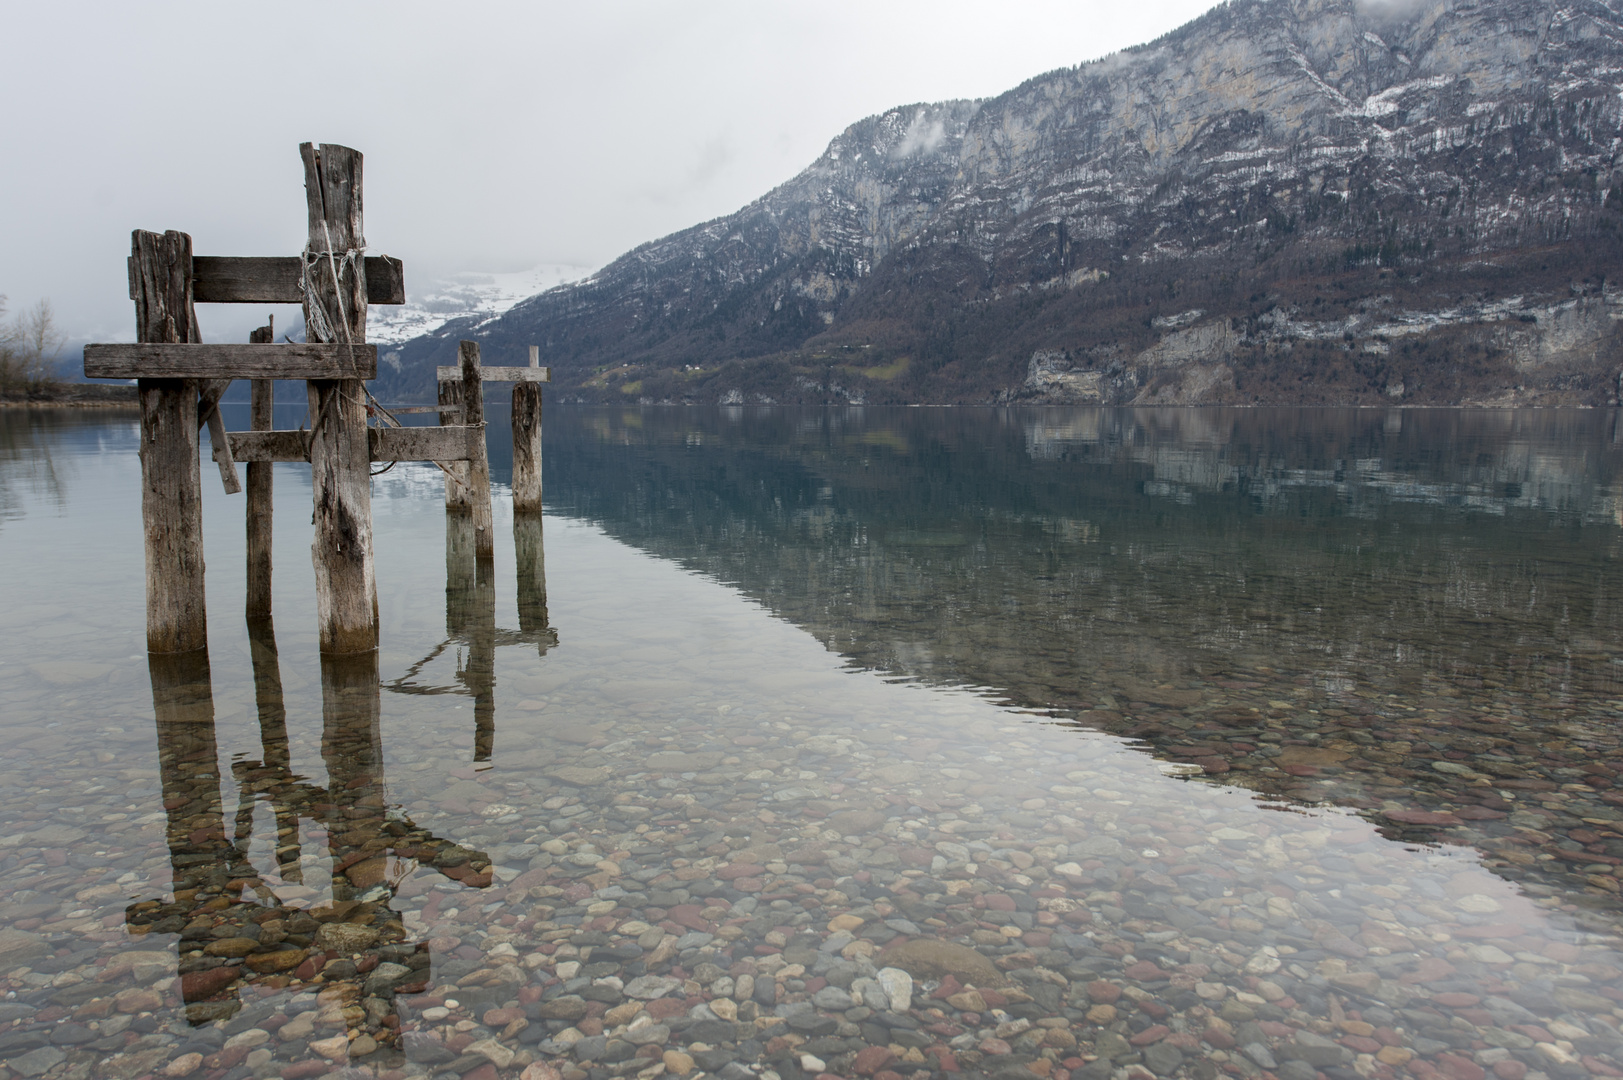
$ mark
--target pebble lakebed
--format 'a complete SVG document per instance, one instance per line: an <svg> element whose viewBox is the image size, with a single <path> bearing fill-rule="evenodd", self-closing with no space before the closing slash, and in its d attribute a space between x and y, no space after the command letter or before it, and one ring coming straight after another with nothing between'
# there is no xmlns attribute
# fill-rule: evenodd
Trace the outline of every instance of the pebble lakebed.
<svg viewBox="0 0 1623 1080"><path fill-rule="evenodd" d="M151 792L81 777L76 801L15 819L6 839L0 1052L9 1073L26 1077L306 1077L327 1074L568 1077L775 1073L784 1080L819 1075L1217 1076L1485 1078L1609 1076L1623 1072L1623 992L1614 938L1559 893L1531 898L1460 849L1406 846L1350 812L1261 805L1251 793L1175 776L1186 768L1150 759L1126 741L917 687L889 688L911 711L812 724L783 700L697 703L630 702L617 719L580 724L567 694L519 700L510 713L527 749L498 755L495 768L453 767L416 821L480 853L462 882L378 858L334 869L361 890L388 879L390 897L322 904L322 881L276 882L283 899L313 907L245 933L240 922L210 919L224 902L204 892L162 898L175 913L170 935L126 936L127 897L163 891L171 879L162 814L135 815ZM368 949L393 924L432 950L429 976ZM213 1020L182 1004L213 972L247 978ZM394 774L438 774L445 762L429 734L389 759ZM74 774L66 753L39 739L32 766Z"/></svg>

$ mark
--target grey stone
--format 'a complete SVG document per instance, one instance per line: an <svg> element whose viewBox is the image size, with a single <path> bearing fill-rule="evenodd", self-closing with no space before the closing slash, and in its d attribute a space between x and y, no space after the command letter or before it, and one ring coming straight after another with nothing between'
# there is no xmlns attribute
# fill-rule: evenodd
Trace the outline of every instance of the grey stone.
<svg viewBox="0 0 1623 1080"><path fill-rule="evenodd" d="M61 1050L54 1047L41 1047L11 1059L7 1063L10 1069L24 1077L32 1078L41 1075L67 1059L67 1055Z"/></svg>
<svg viewBox="0 0 1623 1080"><path fill-rule="evenodd" d="M1273 1055L1265 1045L1259 1042L1252 1042L1241 1047L1242 1051L1249 1059L1262 1068L1271 1069L1278 1069L1278 1064Z"/></svg>
<svg viewBox="0 0 1623 1080"><path fill-rule="evenodd" d="M1183 1064L1183 1055L1177 1048L1164 1042L1158 1042L1144 1049L1143 1053L1144 1065L1158 1076L1168 1077Z"/></svg>

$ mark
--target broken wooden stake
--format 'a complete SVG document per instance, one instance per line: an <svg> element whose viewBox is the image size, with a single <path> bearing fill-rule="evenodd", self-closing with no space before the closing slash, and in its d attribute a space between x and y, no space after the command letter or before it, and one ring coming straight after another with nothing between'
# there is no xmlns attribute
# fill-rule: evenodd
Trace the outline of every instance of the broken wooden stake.
<svg viewBox="0 0 1623 1080"><path fill-rule="evenodd" d="M477 437L470 438L463 497L454 510L471 515L475 532L477 556L482 559L493 559L494 551L488 451L484 435L485 423L479 345L472 341L463 341L458 344L462 387L463 426L477 430Z"/></svg>
<svg viewBox="0 0 1623 1080"><path fill-rule="evenodd" d="M515 381L511 391L513 458L512 486L514 514L540 513L542 506L542 393L540 381ZM531 345L530 350L530 371L539 372L539 347Z"/></svg>

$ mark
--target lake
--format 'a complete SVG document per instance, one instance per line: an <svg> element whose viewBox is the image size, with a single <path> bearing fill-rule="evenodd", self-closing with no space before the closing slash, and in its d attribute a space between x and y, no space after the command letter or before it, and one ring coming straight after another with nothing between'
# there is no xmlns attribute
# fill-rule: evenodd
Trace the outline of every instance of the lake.
<svg viewBox="0 0 1623 1080"><path fill-rule="evenodd" d="M0 1079L603 1078L1001 1077L1502 1080L1623 1076L1623 754L1623 417L1611 411L553 408L546 413L545 522L512 519L508 432L492 424L497 558L477 564L433 465L401 464L375 477L373 505L382 645L375 657L322 659L317 650L308 469L276 465L274 620L244 621L244 511L203 466L210 649L182 658L146 655L137 416L118 411L0 410L0 735Z"/></svg>

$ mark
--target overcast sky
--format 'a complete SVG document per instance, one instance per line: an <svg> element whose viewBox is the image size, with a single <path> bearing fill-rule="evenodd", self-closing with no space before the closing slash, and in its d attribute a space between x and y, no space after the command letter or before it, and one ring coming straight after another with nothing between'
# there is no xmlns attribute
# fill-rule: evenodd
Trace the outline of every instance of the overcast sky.
<svg viewBox="0 0 1623 1080"><path fill-rule="evenodd" d="M317 3L54 2L7 6L7 56L0 68L7 164L0 171L0 292L17 308L49 297L64 328L77 340L129 340L134 332L123 267L131 228L186 230L199 254L297 254L305 226L299 141L336 142L364 151L366 232L371 251L405 259L408 288L463 270L512 271L550 262L598 266L639 243L734 210L800 171L849 123L899 104L995 95L1036 74L1154 38L1202 12L1211 0L1073 0L741 2ZM234 340L261 320L262 312L203 307L205 337Z"/></svg>

